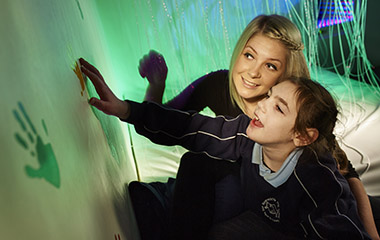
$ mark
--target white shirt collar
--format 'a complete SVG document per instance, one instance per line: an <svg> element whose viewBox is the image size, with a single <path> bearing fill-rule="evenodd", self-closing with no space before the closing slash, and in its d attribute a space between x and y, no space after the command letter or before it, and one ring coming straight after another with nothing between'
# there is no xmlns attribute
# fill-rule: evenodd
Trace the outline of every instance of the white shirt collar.
<svg viewBox="0 0 380 240"><path fill-rule="evenodd" d="M294 169L297 163L300 156L303 152L303 149L297 148L291 152L284 162L281 167L277 172L273 172L264 164L262 154L262 145L255 143L253 148L252 159L252 163L259 165L259 174L270 184L274 187L277 187L287 181Z"/></svg>

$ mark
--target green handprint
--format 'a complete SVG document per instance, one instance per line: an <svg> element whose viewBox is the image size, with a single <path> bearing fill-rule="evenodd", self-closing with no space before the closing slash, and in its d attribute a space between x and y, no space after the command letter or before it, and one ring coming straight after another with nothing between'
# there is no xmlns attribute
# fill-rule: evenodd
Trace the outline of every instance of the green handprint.
<svg viewBox="0 0 380 240"><path fill-rule="evenodd" d="M15 137L18 143L25 149L31 151L31 156L36 156L40 166L39 168L34 168L28 165L24 167L27 175L32 178L42 178L57 188L61 187L60 186L60 175L58 166L56 158L52 147L50 143L44 144L41 137L37 132L34 126L26 112L21 102L18 103L19 110L26 121L28 125L29 129L27 127L24 121L17 110L13 110L14 116L19 123L25 135L27 135L28 141L18 133L15 133ZM44 120L42 120L42 125L47 136L48 134L47 128L44 121ZM34 146L29 150L28 142Z"/></svg>

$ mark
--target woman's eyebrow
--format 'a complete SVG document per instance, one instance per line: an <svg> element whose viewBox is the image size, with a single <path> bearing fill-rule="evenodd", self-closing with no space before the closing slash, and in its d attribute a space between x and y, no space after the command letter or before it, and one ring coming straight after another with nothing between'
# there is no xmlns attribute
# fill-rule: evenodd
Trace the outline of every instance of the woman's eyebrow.
<svg viewBox="0 0 380 240"><path fill-rule="evenodd" d="M266 60L274 62L273 61L280 63L278 64L282 64L282 61L280 59L274 58L267 58ZM246 45L243 51L249 49L256 54L257 54L256 50L251 46L250 45Z"/></svg>
<svg viewBox="0 0 380 240"><path fill-rule="evenodd" d="M257 53L255 49L252 47L248 45L246 45L245 49L249 48L249 49L255 53Z"/></svg>
<svg viewBox="0 0 380 240"><path fill-rule="evenodd" d="M280 59L272 58L267 59L271 61L275 61L281 63L282 63Z"/></svg>

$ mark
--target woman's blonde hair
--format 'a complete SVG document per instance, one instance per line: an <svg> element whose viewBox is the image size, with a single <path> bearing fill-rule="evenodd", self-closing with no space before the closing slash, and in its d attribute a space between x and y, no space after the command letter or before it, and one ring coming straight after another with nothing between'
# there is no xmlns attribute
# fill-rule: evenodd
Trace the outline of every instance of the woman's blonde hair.
<svg viewBox="0 0 380 240"><path fill-rule="evenodd" d="M303 45L300 32L296 25L287 18L279 15L259 15L249 23L241 35L236 45L231 58L229 73L229 86L230 94L233 103L238 105L238 107L244 111L245 108L242 97L238 93L234 84L232 76L233 71L237 59L241 54L248 41L256 34L261 34L272 39L279 40L289 51L286 60L285 72L278 81L278 82L291 76L298 77L310 78L309 72L305 57L302 51L303 49Z"/></svg>

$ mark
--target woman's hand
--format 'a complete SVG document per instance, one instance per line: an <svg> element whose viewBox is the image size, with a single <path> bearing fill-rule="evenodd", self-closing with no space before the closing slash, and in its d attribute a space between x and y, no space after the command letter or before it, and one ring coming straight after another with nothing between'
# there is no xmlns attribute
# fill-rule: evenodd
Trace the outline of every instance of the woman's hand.
<svg viewBox="0 0 380 240"><path fill-rule="evenodd" d="M160 54L153 50L150 50L148 54L143 56L139 63L139 67L138 67L140 75L144 78L146 77L150 84L161 86L165 86L165 83L167 75L168 70L164 57Z"/></svg>
<svg viewBox="0 0 380 240"><path fill-rule="evenodd" d="M112 115L120 118L121 119L127 119L129 115L129 105L127 102L123 101L116 97L109 87L108 87L99 71L92 65L82 58L80 58L79 61L81 65L81 69L84 74L90 79L94 86L100 98L98 99L93 97L89 100L89 104L109 115Z"/></svg>
<svg viewBox="0 0 380 240"><path fill-rule="evenodd" d="M141 77L145 78L149 81L149 85L146 91L145 100L149 101L153 101L158 103L162 103L162 97L164 92L166 79L168 70L164 57L160 54L153 50L151 50L148 54L143 56L139 63L139 67L138 67Z"/></svg>

